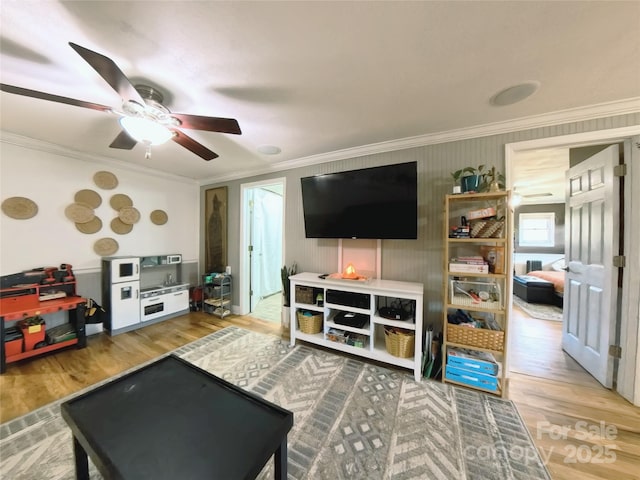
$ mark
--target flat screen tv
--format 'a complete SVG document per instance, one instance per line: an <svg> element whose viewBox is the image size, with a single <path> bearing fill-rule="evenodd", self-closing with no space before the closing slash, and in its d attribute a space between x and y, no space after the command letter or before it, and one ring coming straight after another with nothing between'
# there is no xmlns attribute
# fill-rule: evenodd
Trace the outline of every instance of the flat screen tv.
<svg viewBox="0 0 640 480"><path fill-rule="evenodd" d="M404 163L301 178L303 208L306 238L417 239L417 162Z"/></svg>

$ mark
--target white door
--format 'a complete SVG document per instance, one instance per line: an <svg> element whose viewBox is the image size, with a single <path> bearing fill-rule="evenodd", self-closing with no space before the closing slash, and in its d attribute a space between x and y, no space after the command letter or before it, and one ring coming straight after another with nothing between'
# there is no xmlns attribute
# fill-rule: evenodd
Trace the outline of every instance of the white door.
<svg viewBox="0 0 640 480"><path fill-rule="evenodd" d="M618 271L613 266L613 256L618 255L619 235L619 179L613 175L614 166L619 163L619 147L615 145L609 147L568 170L566 176L567 189L565 238L567 269L565 284L562 347L570 355L603 385L610 388L613 380L613 359L609 354L609 346L614 340L616 316Z"/></svg>
<svg viewBox="0 0 640 480"><path fill-rule="evenodd" d="M140 301L139 282L124 282L111 285L111 330L115 331L128 326L136 324L140 322Z"/></svg>
<svg viewBox="0 0 640 480"><path fill-rule="evenodd" d="M281 291L280 269L282 265L282 212L283 208L282 195L264 188L255 188L253 192L251 231L251 243L253 248L251 252L251 276L252 306L256 305L259 300Z"/></svg>
<svg viewBox="0 0 640 480"><path fill-rule="evenodd" d="M279 292L281 288L280 268L282 267L282 245L283 205L282 184L275 184L252 188L247 192L248 204L248 238L250 243L248 248L249 262L250 311L253 311L260 300Z"/></svg>

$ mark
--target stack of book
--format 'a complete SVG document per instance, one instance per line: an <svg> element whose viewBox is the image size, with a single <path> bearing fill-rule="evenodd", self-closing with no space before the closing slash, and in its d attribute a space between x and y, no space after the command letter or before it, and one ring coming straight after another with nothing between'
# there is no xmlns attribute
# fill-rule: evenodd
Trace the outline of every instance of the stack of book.
<svg viewBox="0 0 640 480"><path fill-rule="evenodd" d="M449 234L449 238L469 238L471 237L470 233L470 229L469 225L464 225L460 226L452 226L450 231Z"/></svg>
<svg viewBox="0 0 640 480"><path fill-rule="evenodd" d="M452 258L449 263L449 271L452 273L489 273L489 265L482 256L464 256L460 257Z"/></svg>

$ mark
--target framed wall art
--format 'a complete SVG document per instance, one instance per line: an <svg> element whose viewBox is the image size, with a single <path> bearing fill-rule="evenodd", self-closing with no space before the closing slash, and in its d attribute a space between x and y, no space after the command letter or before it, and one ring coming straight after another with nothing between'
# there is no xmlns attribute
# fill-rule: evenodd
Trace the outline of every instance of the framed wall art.
<svg viewBox="0 0 640 480"><path fill-rule="evenodd" d="M224 272L227 264L228 247L227 234L227 186L206 190L205 195L205 252L206 272Z"/></svg>

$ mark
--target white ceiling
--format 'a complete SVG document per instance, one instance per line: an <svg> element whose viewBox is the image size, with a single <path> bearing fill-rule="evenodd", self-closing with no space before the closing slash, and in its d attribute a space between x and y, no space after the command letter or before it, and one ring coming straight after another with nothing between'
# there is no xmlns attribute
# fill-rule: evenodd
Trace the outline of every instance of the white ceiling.
<svg viewBox="0 0 640 480"><path fill-rule="evenodd" d="M569 148L551 148L549 149L537 149L519 152L517 156L517 161L513 162L513 168L512 175L514 192L520 196L522 205L533 204L565 203L565 173L570 167L570 155Z"/></svg>
<svg viewBox="0 0 640 480"><path fill-rule="evenodd" d="M203 181L245 176L303 162L320 161L326 154L387 142L626 100L637 103L640 92L640 2L558 2L450 2L366 2L70 1L0 1L1 31L0 82L119 108L119 96L67 43L71 41L112 58L133 83L141 79L165 92L165 105L175 112L236 118L244 134L240 136L189 130L185 132L221 156L208 163L173 142L154 148L151 160L145 160L141 144L130 151L107 148L120 131L115 115L6 93L0 94L0 129L4 132L80 152L99 159L109 159ZM529 80L539 81L542 88L529 99L511 106L493 107L488 100L501 89ZM256 149L263 144L279 146L281 154L266 156Z"/></svg>

